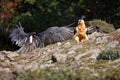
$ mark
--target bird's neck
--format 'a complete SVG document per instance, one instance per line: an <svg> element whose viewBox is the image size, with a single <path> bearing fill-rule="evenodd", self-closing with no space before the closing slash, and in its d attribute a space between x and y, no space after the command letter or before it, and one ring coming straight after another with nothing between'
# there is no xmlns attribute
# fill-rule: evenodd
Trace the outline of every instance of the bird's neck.
<svg viewBox="0 0 120 80"><path fill-rule="evenodd" d="M83 22L79 24L78 27L83 28L85 28L85 23Z"/></svg>

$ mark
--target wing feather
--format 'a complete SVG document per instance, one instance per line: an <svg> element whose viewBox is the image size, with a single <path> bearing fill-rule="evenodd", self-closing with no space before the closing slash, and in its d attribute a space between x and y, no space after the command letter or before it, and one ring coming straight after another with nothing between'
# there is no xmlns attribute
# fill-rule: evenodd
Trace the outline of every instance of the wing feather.
<svg viewBox="0 0 120 80"><path fill-rule="evenodd" d="M70 39L74 36L74 28L68 27L51 27L46 30L42 32L37 35L32 35L28 33L25 33L21 25L19 26L21 27L17 26L17 28L13 29L12 33L10 35L11 41L20 47L20 50L19 48L18 52L23 53L31 52L33 50L38 47L44 47L50 44L52 44L58 42L64 41ZM30 36L32 36L32 42L30 42Z"/></svg>
<svg viewBox="0 0 120 80"><path fill-rule="evenodd" d="M56 43L54 42L59 42L64 41L70 39L74 36L74 29L73 29L70 27L51 27L46 30L40 33L39 33L38 37L39 35L42 41L42 43L43 41L45 46L51 44Z"/></svg>
<svg viewBox="0 0 120 80"><path fill-rule="evenodd" d="M21 48L17 51L23 53L30 52L35 49L35 48L39 46L39 42L41 42L39 37L37 35L33 35L28 33L25 33L22 27L20 26L19 28L17 25L17 28L14 28L9 37L10 37L12 42L16 44L16 45L20 47ZM33 38L31 39L33 39L31 44L30 40L30 36L32 35Z"/></svg>
<svg viewBox="0 0 120 80"><path fill-rule="evenodd" d="M23 28L18 27L14 29L13 30L9 37L10 37L12 42L21 47L22 46L25 44L26 44L27 41L25 39L27 35L23 30ZM23 40L24 40L24 41L23 42ZM21 45L21 43L22 43L22 44Z"/></svg>

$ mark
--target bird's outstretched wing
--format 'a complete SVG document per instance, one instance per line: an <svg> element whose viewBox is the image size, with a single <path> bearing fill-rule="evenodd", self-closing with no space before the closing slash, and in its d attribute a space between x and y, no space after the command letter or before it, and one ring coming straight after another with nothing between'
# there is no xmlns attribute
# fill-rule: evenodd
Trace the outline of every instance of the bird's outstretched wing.
<svg viewBox="0 0 120 80"><path fill-rule="evenodd" d="M46 46L50 44L52 44L58 42L64 41L68 39L71 39L74 35L74 31L75 29L71 27L51 27L42 32L37 35L32 33L25 33L21 25L20 24L20 28L19 25L17 28L13 29L12 33L10 35L11 41L13 42L21 48L18 50L18 51L22 53L25 53L30 52L36 48L39 47L41 48Z"/></svg>
<svg viewBox="0 0 120 80"><path fill-rule="evenodd" d="M21 47L26 44L28 40L27 36L27 32L26 34L23 29L19 23L20 26L17 25L17 28L14 28L12 32L9 37L11 38L11 41L20 47Z"/></svg>
<svg viewBox="0 0 120 80"><path fill-rule="evenodd" d="M10 37L12 42L16 44L16 45L20 47L20 49L18 51L23 53L30 52L34 49L39 46L39 41L40 43L39 37L33 33L25 33L23 29L23 28L19 22L19 27L17 24L17 28L14 28L9 37Z"/></svg>
<svg viewBox="0 0 120 80"><path fill-rule="evenodd" d="M40 35L38 35L43 43L42 46L44 43L44 46L58 42L64 41L70 39L74 36L74 30L76 30L72 27L51 27L46 30L40 33L38 34Z"/></svg>

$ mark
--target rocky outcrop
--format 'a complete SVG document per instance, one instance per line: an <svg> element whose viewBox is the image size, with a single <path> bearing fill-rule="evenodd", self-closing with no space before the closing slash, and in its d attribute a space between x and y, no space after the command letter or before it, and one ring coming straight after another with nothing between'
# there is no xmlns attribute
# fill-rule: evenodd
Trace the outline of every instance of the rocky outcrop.
<svg viewBox="0 0 120 80"><path fill-rule="evenodd" d="M100 52L104 50L120 50L120 42L118 38L117 39L113 39L113 34L107 34L95 32L87 36L90 38L86 42L78 44L73 39L62 42L59 42L55 44L50 45L44 48L38 48L31 52L27 53L18 53L17 51L11 52L13 51L0 51L0 79L3 80L12 80L16 78L16 73L20 73L24 74L27 71L34 72L34 71L43 69L48 68L56 70L56 71L59 70L59 66L62 70L67 70L69 69L74 71L75 70L82 71L80 70L85 70L90 71L93 75L91 76L99 77L103 77L101 78L106 79L105 75L101 74L107 72L107 70L113 70L113 73L115 68L116 68L120 70L119 64L120 60L118 59L114 61L112 61L108 60L106 64L106 61L101 62L96 59ZM117 34L118 32L120 30L117 30ZM117 78L120 79L120 77ZM17 76L19 76L18 74ZM114 33L115 35L115 32ZM119 37L120 39L120 36ZM110 66L111 65L113 66ZM81 74L82 76L82 73Z"/></svg>

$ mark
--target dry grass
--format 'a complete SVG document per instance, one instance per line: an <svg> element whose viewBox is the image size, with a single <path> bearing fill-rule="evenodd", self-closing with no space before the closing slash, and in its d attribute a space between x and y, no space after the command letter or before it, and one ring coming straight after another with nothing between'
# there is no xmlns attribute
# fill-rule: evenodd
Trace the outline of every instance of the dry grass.
<svg viewBox="0 0 120 80"><path fill-rule="evenodd" d="M107 21L97 20L96 19L92 21L89 22L93 25L99 27L102 32L104 32L109 33L114 31L115 29L113 25L106 22Z"/></svg>
<svg viewBox="0 0 120 80"><path fill-rule="evenodd" d="M110 41L116 41L114 40L120 41L120 29L116 30L116 31L111 33L111 36L107 39Z"/></svg>

